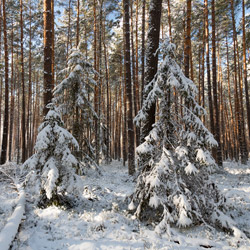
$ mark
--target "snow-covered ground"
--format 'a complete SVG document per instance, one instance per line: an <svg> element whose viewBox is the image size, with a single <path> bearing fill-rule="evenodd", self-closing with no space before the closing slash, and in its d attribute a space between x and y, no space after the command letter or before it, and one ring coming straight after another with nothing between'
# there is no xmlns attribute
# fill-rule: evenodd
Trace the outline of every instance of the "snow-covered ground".
<svg viewBox="0 0 250 250"><path fill-rule="evenodd" d="M8 164L3 166L0 169L0 233L3 228L7 221L7 220L11 215L16 205L18 198L18 193L14 186L13 185L12 180L7 176L9 175L13 176L12 170L14 165L10 165ZM11 169L10 171L7 169Z"/></svg>
<svg viewBox="0 0 250 250"><path fill-rule="evenodd" d="M202 226L186 229L176 229L177 236L170 241L166 235L159 236L154 232L152 227L137 221L132 215L127 212L127 206L129 201L127 197L133 192L134 184L133 179L127 175L127 168L122 166L120 162L114 162L110 165L100 167L102 175L88 173L84 178L85 185L83 198L74 209L66 210L55 207L50 207L46 209L39 209L34 207L31 203L27 202L26 209L26 220L22 223L17 237L12 246L12 250L39 250L45 249L49 250L64 249L76 250L107 249L188 249L206 249L201 246L210 246L214 249L238 249L245 250L250 249L250 243L249 239L243 239ZM216 174L212 177L226 197L231 208L229 212L233 216L238 228L240 228L250 238L250 166L243 166L239 164L230 162L225 162L225 173ZM0 201L12 196L1 192L0 197ZM5 224L5 220L2 215L0 218L0 225ZM3 213L8 217L11 212L5 212L6 208ZM4 182L0 187L5 188Z"/></svg>

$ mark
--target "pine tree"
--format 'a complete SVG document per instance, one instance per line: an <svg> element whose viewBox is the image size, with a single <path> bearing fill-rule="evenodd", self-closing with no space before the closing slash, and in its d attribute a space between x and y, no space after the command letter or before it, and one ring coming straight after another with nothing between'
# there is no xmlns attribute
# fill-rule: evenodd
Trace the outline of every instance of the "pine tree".
<svg viewBox="0 0 250 250"><path fill-rule="evenodd" d="M9 85L8 81L9 75L8 63L9 59L8 54L8 41L7 37L6 12L6 2L7 1L3 0L2 4L3 8L3 23L4 43L4 49L5 69L5 106L4 113L3 132L2 140L1 159L0 164L4 164L6 162L7 158L7 144L9 130L8 132L9 123L8 121L9 119Z"/></svg>
<svg viewBox="0 0 250 250"><path fill-rule="evenodd" d="M33 191L35 195L40 195L38 201L37 200L39 206L44 207L51 205L69 205L70 195L74 195L76 197L80 195L82 186L81 179L76 173L77 168L79 164L77 159L72 154L70 148L72 147L79 148L78 144L76 140L67 130L63 128L63 123L58 110L53 103L47 105L48 112L43 123L40 125L35 147L35 153L23 164L23 168L30 171L26 178L27 186Z"/></svg>
<svg viewBox="0 0 250 250"><path fill-rule="evenodd" d="M184 76L180 68L175 61L174 56L174 52L175 46L167 40L161 47L161 51L164 59L159 69L152 82L145 86L147 89L151 89L146 98L140 111L134 121L139 125L145 121L148 117L147 111L153 103L157 100L159 101L159 111L158 115L159 119L155 123L151 131L144 141L137 149L137 154L140 166L142 167L141 172L137 180L136 189L129 207L131 209L136 209L135 215L142 220L148 219L159 222L156 229L159 233L166 231L171 235L170 225L174 224L180 227L184 227L203 222L208 223L220 224L218 218L223 208L223 199L220 195L216 187L209 179L210 171L217 165L210 153L211 148L218 145L213 136L203 124L199 117L207 112L196 102L195 97L197 93L197 89L193 82ZM174 88L177 94L183 98L183 104L174 102L172 93ZM175 113L175 105L182 105L183 115Z"/></svg>
<svg viewBox="0 0 250 250"><path fill-rule="evenodd" d="M94 91L94 87L98 84L90 77L96 73L93 68L91 64L86 61L84 56L78 47L77 49L72 49L69 55L68 60L68 67L61 71L61 73L67 76L60 84L56 86L54 90L55 100L59 105L59 109L61 110L63 115L71 116L73 118L68 120L69 128L72 132L73 136L76 138L79 143L81 152L77 152L76 155L78 156L79 160L83 160L84 166L90 166L94 164L96 166L94 153L92 145L88 138L87 131L87 127L93 127L93 118L98 119L97 115L94 110L91 100L92 96L91 95Z"/></svg>

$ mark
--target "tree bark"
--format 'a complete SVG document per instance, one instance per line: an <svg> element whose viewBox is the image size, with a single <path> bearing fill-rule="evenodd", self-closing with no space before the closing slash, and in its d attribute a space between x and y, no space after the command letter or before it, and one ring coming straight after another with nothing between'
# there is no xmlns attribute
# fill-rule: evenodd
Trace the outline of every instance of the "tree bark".
<svg viewBox="0 0 250 250"><path fill-rule="evenodd" d="M206 58L207 72L207 76L208 94L209 107L210 121L210 128L213 135L214 133L214 122L213 105L212 94L211 85L210 66L210 60L209 51L210 53L209 46L209 32L208 13L208 0L204 0L205 6L205 10L204 8L205 14L205 31L206 49Z"/></svg>
<svg viewBox="0 0 250 250"><path fill-rule="evenodd" d="M220 130L220 123L219 110L217 96L217 71L216 52L216 36L215 17L215 2L216 1L212 0L211 5L212 3L212 69L213 89L213 97L215 113L215 121L214 126L215 138L218 144L217 150L216 153L216 160L218 165L221 166L222 166L222 153L221 149Z"/></svg>
<svg viewBox="0 0 250 250"><path fill-rule="evenodd" d="M26 126L25 121L26 117L25 96L25 90L24 71L24 58L23 39L23 5L22 0L20 0L20 20L21 38L21 73L22 91L22 157L21 159L22 163L25 161L26 157Z"/></svg>
<svg viewBox="0 0 250 250"><path fill-rule="evenodd" d="M150 4L149 13L149 29L147 39L146 58L146 62L145 83L146 85L150 83L153 79L156 73L157 73L158 65L158 53L156 53L159 46L159 42L160 28L161 18L162 0L151 0ZM145 138L149 133L152 129L152 127L155 122L155 117L156 105L157 104L153 103L147 112L147 119L143 125L141 135L141 141L144 141ZM146 99L148 92L152 89L148 89L148 91L143 90L143 99Z"/></svg>
<svg viewBox="0 0 250 250"><path fill-rule="evenodd" d="M12 23L11 40L11 91L10 108L10 123L9 140L9 161L13 160L12 159L12 153L13 135L14 115L14 78L14 41L14 24L12 19Z"/></svg>
<svg viewBox="0 0 250 250"><path fill-rule="evenodd" d="M244 82L245 89L246 107L247 112L248 130L248 136L250 142L250 109L249 96L248 87L247 70L246 53L246 40L245 23L245 0L242 0L242 25L243 35L242 39L243 53L243 64Z"/></svg>
<svg viewBox="0 0 250 250"><path fill-rule="evenodd" d="M80 23L80 17L79 19L80 11L80 0L77 0L77 20L76 35L76 47L78 46L79 42L79 37Z"/></svg>
<svg viewBox="0 0 250 250"><path fill-rule="evenodd" d="M186 77L189 78L190 66L190 61L191 43L191 12L192 2L191 0L187 0L187 12L186 17L187 15L186 22L186 32L185 37L184 56L185 74Z"/></svg>
<svg viewBox="0 0 250 250"><path fill-rule="evenodd" d="M125 40L125 69L126 67L125 76L126 89L127 111L127 115L128 137L128 171L129 175L133 175L135 171L134 147L134 136L133 115L132 116L133 109L132 92L131 75L131 71L130 50L130 26L129 22L130 16L129 14L130 0L123 0L124 14L124 24L125 32L124 30Z"/></svg>
<svg viewBox="0 0 250 250"><path fill-rule="evenodd" d="M236 49L237 43L237 37L235 25L235 21L234 4L234 0L231 0L231 10L233 29L233 36L234 56L234 77L235 97L235 112L237 117L238 123L239 144L240 151L241 161L242 164L246 164L247 160L247 153L245 141L245 136L243 132L244 131L243 128L244 124L242 124L242 120L243 118L241 116L242 112L239 98L238 85L237 72L238 74L237 65L237 57L236 53L237 47Z"/></svg>
<svg viewBox="0 0 250 250"><path fill-rule="evenodd" d="M5 65L5 104L4 117L3 130L2 145L1 156L1 160L0 164L4 164L6 162L7 156L7 151L8 129L8 121L9 117L8 113L9 105L9 89L8 78L9 74L8 67L8 59L9 61L8 54L8 49L7 36L6 13L5 4L5 0L3 0L2 4L3 10L3 20L4 40L4 45Z"/></svg>
<svg viewBox="0 0 250 250"><path fill-rule="evenodd" d="M46 115L48 111L47 104L51 103L53 96L52 91L54 87L53 84L53 76L52 71L53 61L52 57L53 49L53 41L52 37L53 25L52 5L51 0L44 0L44 96L43 94L44 100L44 116Z"/></svg>
<svg viewBox="0 0 250 250"><path fill-rule="evenodd" d="M143 1L142 4L142 39L141 37L142 41L141 58L141 105L142 107L143 99L143 91L145 83L145 10L146 0L141 0Z"/></svg>

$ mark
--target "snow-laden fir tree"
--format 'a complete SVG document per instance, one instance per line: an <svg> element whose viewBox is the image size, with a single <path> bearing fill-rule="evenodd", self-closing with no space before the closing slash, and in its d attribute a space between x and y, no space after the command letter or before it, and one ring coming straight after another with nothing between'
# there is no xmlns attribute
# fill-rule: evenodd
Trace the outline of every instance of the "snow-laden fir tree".
<svg viewBox="0 0 250 250"><path fill-rule="evenodd" d="M192 81L185 77L180 68L174 60L174 52L175 46L167 40L162 45L160 50L163 57L163 61L158 71L153 80L147 85L145 90L148 94L141 109L135 119L137 125L142 126L147 117L147 111L153 102L158 100L159 104L157 119L151 131L144 141L136 150L140 169L135 192L132 197L129 209L136 209L135 213L138 218L151 221L158 222L156 229L159 233L166 231L171 234L170 226L173 225L181 227L185 227L201 223L214 224L220 224L220 217L224 208L224 199L219 193L216 186L209 179L210 171L217 165L210 153L211 148L218 145L213 136L202 123L199 117L205 114L205 110L196 102L195 97L197 91L196 87ZM226 222L222 227L226 227Z"/></svg>
<svg viewBox="0 0 250 250"><path fill-rule="evenodd" d="M23 169L30 171L26 178L26 184L29 189L29 192L33 192L34 197L39 197L38 201L38 205L42 206L55 205L69 205L67 204L71 197L76 198L80 196L82 192L82 186L83 188L81 177L76 174L76 172L79 162L71 152L71 148L79 148L78 144L75 138L67 130L63 128L63 124L60 113L53 103L46 106L50 109L49 110L45 118L44 122L40 125L35 146L35 152L23 165Z"/></svg>
<svg viewBox="0 0 250 250"><path fill-rule="evenodd" d="M80 152L75 152L77 158L83 162L85 166L95 165L94 156L94 150L88 136L90 132L89 131L93 126L94 117L98 119L93 107L92 102L93 95L92 94L96 83L92 77L96 73L91 64L84 59L85 58L82 52L80 51L81 43L80 43L77 49L72 49L67 62L67 67L59 73L65 76L65 79L60 84L55 87L54 91L55 101L58 105L61 112L66 120L67 127L78 141L80 148Z"/></svg>

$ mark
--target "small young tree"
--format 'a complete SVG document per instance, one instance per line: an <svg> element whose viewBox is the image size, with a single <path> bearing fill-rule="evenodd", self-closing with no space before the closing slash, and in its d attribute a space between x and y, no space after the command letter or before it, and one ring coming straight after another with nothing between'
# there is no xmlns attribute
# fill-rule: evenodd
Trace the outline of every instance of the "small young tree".
<svg viewBox="0 0 250 250"><path fill-rule="evenodd" d="M72 147L79 148L78 144L76 140L67 130L63 128L63 123L58 110L53 103L46 106L49 110L44 121L40 126L35 147L35 152L23 165L24 169L31 171L27 176L27 185L31 187L31 185L35 195L39 195L38 205L42 206L42 207L50 205L67 205L69 199L69 195L79 196L81 193L83 185L82 186L81 178L75 173L79 164L77 159L71 154L70 148Z"/></svg>
<svg viewBox="0 0 250 250"><path fill-rule="evenodd" d="M210 153L209 149L217 145L212 135L206 128L200 120L199 116L204 115L205 111L195 100L195 96L197 92L196 87L192 81L185 77L180 68L174 60L174 52L175 46L167 41L161 46L161 50L163 57L163 61L157 73L152 81L145 88L151 90L143 103L142 108L135 119L138 126L142 126L147 118L146 112L155 101L159 101L158 119L155 123L151 131L144 141L137 149L137 154L140 170L135 192L132 197L129 209L136 209L135 215L142 220L146 219L158 222L156 229L159 233L166 231L171 235L170 224L182 227L193 225L201 222L219 224L219 217L223 208L224 199L219 193L216 186L209 179L209 173L216 164ZM179 97L179 103L173 101L173 88ZM222 227L226 227L224 223ZM180 101L181 97L183 102Z"/></svg>
<svg viewBox="0 0 250 250"><path fill-rule="evenodd" d="M60 73L66 75L66 77L60 84L55 87L54 92L55 100L63 114L72 117L69 119L67 119L67 123L70 130L79 143L80 148L80 152L76 152L77 158L83 161L84 165L90 166L91 165L96 165L94 159L94 152L89 136L89 131L92 126L93 128L93 122L94 118L97 118L97 115L92 104L92 94L94 90L93 88L96 84L96 83L91 76L96 73L90 63L84 60L85 56L81 53L80 48L81 44L79 44L78 48L72 50L68 58L68 66Z"/></svg>

